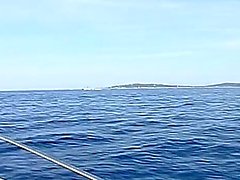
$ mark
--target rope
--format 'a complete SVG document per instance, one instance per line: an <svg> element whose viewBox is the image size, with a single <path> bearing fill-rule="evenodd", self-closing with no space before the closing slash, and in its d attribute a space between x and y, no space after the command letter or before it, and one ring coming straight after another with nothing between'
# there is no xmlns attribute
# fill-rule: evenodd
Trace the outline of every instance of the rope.
<svg viewBox="0 0 240 180"><path fill-rule="evenodd" d="M38 151L34 150L27 146L23 144L17 142L11 139L6 137L0 136L0 140L1 140L8 143L16 146L35 155L40 157L53 163L71 171L82 177L84 177L90 180L100 180L101 178L96 177L96 176L79 169L71 165L69 165L65 163L48 156Z"/></svg>

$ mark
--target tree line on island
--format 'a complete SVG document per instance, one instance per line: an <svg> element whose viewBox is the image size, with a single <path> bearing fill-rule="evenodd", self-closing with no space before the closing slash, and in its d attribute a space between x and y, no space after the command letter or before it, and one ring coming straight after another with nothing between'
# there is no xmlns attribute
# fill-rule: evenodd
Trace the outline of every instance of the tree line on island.
<svg viewBox="0 0 240 180"><path fill-rule="evenodd" d="M232 87L239 87L240 89L240 83L224 83L208 85L200 85L196 86L186 85L174 85L158 84L151 84L137 83L133 83L135 84L118 85L109 87L107 88L114 89L130 89L147 88L209 88Z"/></svg>

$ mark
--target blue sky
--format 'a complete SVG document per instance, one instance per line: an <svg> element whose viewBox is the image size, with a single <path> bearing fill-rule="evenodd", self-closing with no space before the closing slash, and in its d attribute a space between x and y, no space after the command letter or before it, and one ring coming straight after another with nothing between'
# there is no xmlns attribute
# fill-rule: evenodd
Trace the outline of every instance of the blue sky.
<svg viewBox="0 0 240 180"><path fill-rule="evenodd" d="M240 0L234 0L119 0L43 0L39 1L27 0L9 0L0 2L0 90L25 89L61 89L91 87L100 87L112 85L138 82L145 83L186 84L194 85L201 84L209 84L223 82L240 82L240 10Z"/></svg>

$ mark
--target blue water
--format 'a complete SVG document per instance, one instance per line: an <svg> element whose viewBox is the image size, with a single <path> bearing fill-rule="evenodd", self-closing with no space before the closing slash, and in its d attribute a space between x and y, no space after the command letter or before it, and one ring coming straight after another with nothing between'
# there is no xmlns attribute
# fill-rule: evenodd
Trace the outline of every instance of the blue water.
<svg viewBox="0 0 240 180"><path fill-rule="evenodd" d="M119 90L87 91L46 91L24 92L0 92L0 134L14 139L27 145L103 178L107 180L144 179L148 180L175 179L189 180L218 179L240 179L240 89L232 89L171 89L149 90ZM79 179L74 174L26 152L3 142L0 142L0 177L7 179Z"/></svg>

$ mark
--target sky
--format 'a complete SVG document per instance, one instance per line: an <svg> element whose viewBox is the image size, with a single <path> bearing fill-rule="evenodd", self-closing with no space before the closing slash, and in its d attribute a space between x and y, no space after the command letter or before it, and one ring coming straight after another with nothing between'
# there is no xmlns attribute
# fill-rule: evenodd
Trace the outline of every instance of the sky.
<svg viewBox="0 0 240 180"><path fill-rule="evenodd" d="M0 90L37 89L75 89L87 87L103 87L120 84L137 83L160 83L167 84L200 85L228 82L240 82L240 0L196 0L192 1L186 0L43 0L39 1L27 0L0 0Z"/></svg>

